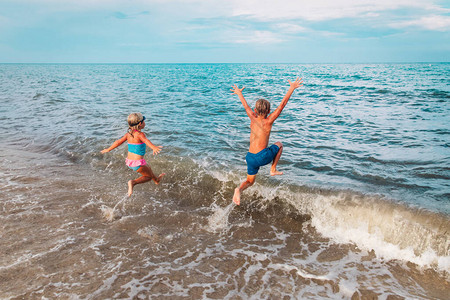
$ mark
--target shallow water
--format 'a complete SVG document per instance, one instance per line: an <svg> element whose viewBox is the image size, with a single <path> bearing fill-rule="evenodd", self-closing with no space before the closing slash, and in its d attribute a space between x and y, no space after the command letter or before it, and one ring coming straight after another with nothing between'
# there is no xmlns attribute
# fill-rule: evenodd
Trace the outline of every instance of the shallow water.
<svg viewBox="0 0 450 300"><path fill-rule="evenodd" d="M449 64L394 65L0 65L0 134L2 141L0 159L0 250L0 298L62 298L85 299L110 298L211 298L216 299L349 298L356 293L363 297L376 296L381 299L445 299L449 292L449 180ZM286 174L275 178L268 176L269 167L262 168L255 185L243 193L241 207L231 204L232 191L245 176L245 154L248 148L249 124L239 100L228 91L232 84L245 85L244 94L251 105L260 96L277 105L287 89L287 79L294 79L298 75L304 76L305 86L296 92L274 127L270 141L282 141L285 147L279 167ZM145 132L153 143L165 146L159 156L146 157L155 173L167 173L159 186L150 183L136 186L134 195L128 199L126 181L137 176L124 166L125 146L103 156L98 153L126 132L126 114L140 110L148 119Z"/></svg>

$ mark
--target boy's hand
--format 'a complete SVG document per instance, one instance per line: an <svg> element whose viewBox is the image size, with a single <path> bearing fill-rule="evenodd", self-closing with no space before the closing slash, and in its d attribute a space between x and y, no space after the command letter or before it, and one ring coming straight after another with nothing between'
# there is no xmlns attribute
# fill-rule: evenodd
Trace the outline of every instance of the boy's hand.
<svg viewBox="0 0 450 300"><path fill-rule="evenodd" d="M236 95L242 94L242 91L246 88L244 87L241 89L239 89L237 85L234 85L230 91L234 92L232 93L234 94L238 94Z"/></svg>
<svg viewBox="0 0 450 300"><path fill-rule="evenodd" d="M163 147L161 146L155 146L155 148L152 148L153 151L153 155L157 155L161 150Z"/></svg>
<svg viewBox="0 0 450 300"><path fill-rule="evenodd" d="M303 81L302 78L297 77L297 79L293 82L292 83L289 79L288 81L289 83L291 88L295 90L296 89L299 87L300 87L303 85Z"/></svg>
<svg viewBox="0 0 450 300"><path fill-rule="evenodd" d="M109 150L107 149L105 149L100 152L103 154L109 152Z"/></svg>

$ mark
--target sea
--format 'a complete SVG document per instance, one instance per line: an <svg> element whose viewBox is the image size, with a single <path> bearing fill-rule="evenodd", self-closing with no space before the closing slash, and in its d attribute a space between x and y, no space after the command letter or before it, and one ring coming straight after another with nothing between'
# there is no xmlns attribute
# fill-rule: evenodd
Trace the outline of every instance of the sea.
<svg viewBox="0 0 450 300"><path fill-rule="evenodd" d="M407 64L0 64L0 299L418 299L450 299L450 63L411 63ZM302 77L305 85L296 90L273 127L269 143L282 142L284 147L278 167L283 176L270 176L270 166L261 167L253 186L243 192L240 207L231 202L234 190L246 177L245 156L249 148L250 121L237 96L230 91L233 84L246 88L242 91L251 108L259 97L269 100L274 111L284 97L292 80ZM156 157L147 147L146 159L155 174L166 173L159 186L152 182L136 185L132 196L127 198L127 181L139 175L125 166L126 143L106 154L99 153L127 132L127 115L137 111L147 117L144 132L152 143L164 147Z"/></svg>

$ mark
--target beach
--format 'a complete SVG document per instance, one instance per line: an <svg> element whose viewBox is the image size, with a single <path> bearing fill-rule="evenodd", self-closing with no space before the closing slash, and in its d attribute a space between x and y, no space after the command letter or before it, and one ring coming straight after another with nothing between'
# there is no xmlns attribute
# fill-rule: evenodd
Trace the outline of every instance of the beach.
<svg viewBox="0 0 450 300"><path fill-rule="evenodd" d="M450 63L436 64L0 64L0 122L2 143L0 154L0 299L411 299L446 299L450 291L450 216L450 87ZM270 177L268 167L261 168L255 184L243 193L240 207L231 203L234 189L246 176L245 156L249 143L249 121L238 99L229 92L232 85L246 86L244 94L252 108L257 98L266 98L276 108L289 86L288 81L303 76L304 86L296 91L273 128L270 142L283 141L284 148L279 167L284 176ZM140 112L146 116L145 134L154 144L163 146L162 153L153 157L148 148L146 157L155 174L167 173L160 185L149 183L136 186L132 198L126 197L127 181L138 176L125 166L126 145L104 155L99 152L127 132L126 116L132 112Z"/></svg>

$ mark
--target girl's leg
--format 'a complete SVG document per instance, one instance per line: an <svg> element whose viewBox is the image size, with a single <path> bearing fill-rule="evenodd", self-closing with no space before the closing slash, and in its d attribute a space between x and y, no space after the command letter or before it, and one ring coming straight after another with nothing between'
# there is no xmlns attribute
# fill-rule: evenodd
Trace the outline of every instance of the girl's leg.
<svg viewBox="0 0 450 300"><path fill-rule="evenodd" d="M144 165L137 171L142 175L141 179L143 177L148 177L156 183L154 184L159 184L160 181L165 174L165 173L160 174L157 178L152 171L151 167L148 165ZM145 182L150 180L145 180L147 181L142 181ZM141 183L143 182L139 182L137 183ZM141 178L136 179L138 180Z"/></svg>
<svg viewBox="0 0 450 300"><path fill-rule="evenodd" d="M279 150L274 159L272 164L270 174L271 176L278 175L282 175L283 173L284 172L277 171L276 167L279 160L281 156L283 148L283 146L281 142L276 142L275 145L277 145L279 148Z"/></svg>
<svg viewBox="0 0 450 300"><path fill-rule="evenodd" d="M247 177L246 181L242 182L240 186L241 187L236 188L235 191L233 198L233 202L237 205L240 205L240 195L242 191L243 191L254 184L256 177L256 175L247 175Z"/></svg>
<svg viewBox="0 0 450 300"><path fill-rule="evenodd" d="M133 191L133 187L137 184L139 184L147 182L151 180L153 180L158 185L160 181L165 174L165 173L160 174L158 177L155 176L151 169L149 165L145 165L140 167L140 168L136 171L142 175L142 176L134 180L132 180L128 181L128 196L132 196L131 195Z"/></svg>

